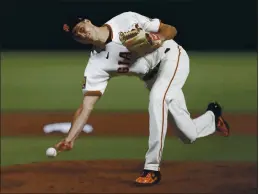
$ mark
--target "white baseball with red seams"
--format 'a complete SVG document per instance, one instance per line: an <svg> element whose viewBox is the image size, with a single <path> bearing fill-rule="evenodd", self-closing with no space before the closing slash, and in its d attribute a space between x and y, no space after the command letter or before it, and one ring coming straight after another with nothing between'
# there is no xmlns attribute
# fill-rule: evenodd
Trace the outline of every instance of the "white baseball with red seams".
<svg viewBox="0 0 259 194"><path fill-rule="evenodd" d="M53 157L57 156L57 152L56 149L51 147L50 149L49 147L46 151L46 155L49 157Z"/></svg>
<svg viewBox="0 0 259 194"><path fill-rule="evenodd" d="M148 109L149 113L149 148L146 154L146 160L144 169L158 171L162 155L167 128L168 121L175 123L178 130L182 133L192 142L198 138L206 136L215 132L215 122L214 115L211 111L207 111L206 113L195 119L191 118L186 105L184 95L182 89L189 74L189 57L185 50L173 40L166 40L159 49L136 60L122 44L119 38L120 32L125 32L135 28L136 24L147 32L158 33L160 23L160 19L152 19L134 12L126 12L116 16L104 24L109 27L111 35L111 42L107 43L105 49L97 49L92 51L84 73L86 81L82 90L83 93L90 92L98 92L103 95L107 86L109 79L115 76L136 76L143 79L146 74L159 64L158 72L150 79L144 81L147 88L150 92L149 97L149 105Z"/></svg>

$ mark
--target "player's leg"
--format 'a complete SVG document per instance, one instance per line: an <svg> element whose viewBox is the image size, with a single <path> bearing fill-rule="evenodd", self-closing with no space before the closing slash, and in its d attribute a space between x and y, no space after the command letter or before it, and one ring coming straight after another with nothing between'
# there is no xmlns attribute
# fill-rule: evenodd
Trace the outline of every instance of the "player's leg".
<svg viewBox="0 0 259 194"><path fill-rule="evenodd" d="M168 109L169 109L179 130L193 142L198 137L208 135L215 132L215 121L213 113L210 110L200 117L194 120L191 118L186 106L182 88L189 74L189 58L187 54L183 49L179 48L179 51L177 57L173 55L174 52L168 53L168 57L161 61L160 73L159 73L155 82L154 83L150 92L149 111L149 148L146 154L145 170L159 171L159 167L162 155L165 137L167 130L167 123Z"/></svg>
<svg viewBox="0 0 259 194"><path fill-rule="evenodd" d="M181 133L193 142L198 137L206 136L216 131L215 122L215 115L221 115L216 113L218 109L214 107L207 107L210 109L206 113L196 119L192 119L187 109L183 93L182 88L189 74L189 58L187 54L183 49L179 49L178 57L174 57L173 53L167 53L169 54L161 63L160 71L155 81L151 80L147 85L150 90L149 112L149 120L150 124L149 129L149 148L146 154L146 160L143 173L136 181L138 183L146 184L159 182L160 178L159 168L163 150L166 132L167 132L167 125L168 109L170 112L172 117ZM225 123L223 119L221 123Z"/></svg>
<svg viewBox="0 0 259 194"><path fill-rule="evenodd" d="M164 139L166 135L167 131L167 125L168 107L167 103L166 103L164 98L164 94L166 90L166 88L162 83L166 80L160 79L159 79L152 85L152 89L150 90L149 99L149 104L148 108L149 114L149 148L147 152L145 157L146 159L145 165L145 169L150 170L159 171L159 167L160 159L164 145Z"/></svg>
<svg viewBox="0 0 259 194"><path fill-rule="evenodd" d="M184 49L180 48L180 56L177 70L169 89L168 90L167 94L169 114L171 118L173 118L175 124L177 128L180 132L182 134L186 137L192 142L196 140L196 138L206 136L214 133L216 129L215 124L215 118L213 112L208 111L204 114L196 119L192 119L188 110L186 104L182 88L184 85L189 73L189 59L188 55ZM170 68L170 55L164 66L166 69Z"/></svg>
<svg viewBox="0 0 259 194"><path fill-rule="evenodd" d="M171 84L174 77L176 77L175 73L178 67L180 53L171 52L167 55L171 55L170 62L170 67L166 67L168 62L167 59L162 60L160 64L159 72L154 80L152 80L147 83L150 90L149 101L149 148L146 154L146 159L143 174L136 181L137 183L144 184L151 184L159 182L160 176L159 168L162 155L167 128L168 105L169 103L167 95L169 89Z"/></svg>
<svg viewBox="0 0 259 194"><path fill-rule="evenodd" d="M159 166L163 148L164 146L164 140L166 135L167 129L167 122L168 108L167 104L164 99L164 95L166 88L164 84L161 84L167 81L158 77L155 82L151 83L152 81L149 82L147 87L151 89L149 97L149 108L148 106L149 114L149 139L148 144L149 148L147 152L145 157L146 159L143 172L141 176L136 179L135 183L140 186L145 185L152 185L157 183L160 181L161 177Z"/></svg>
<svg viewBox="0 0 259 194"><path fill-rule="evenodd" d="M178 135L183 138L184 142L188 141L186 142L193 142L198 138L207 136L213 134L217 130L224 133L222 134L227 137L229 133L229 127L225 120L222 118L220 105L216 103L210 103L205 113L198 117L199 118L192 119L188 111L183 93L182 88L188 75L185 73L189 66L189 58L186 52L182 48L178 68L176 75L170 86L170 87L167 93L167 97L169 102L168 106L169 112L169 117L172 122L173 119L178 131ZM165 65L166 68L170 65Z"/></svg>
<svg viewBox="0 0 259 194"><path fill-rule="evenodd" d="M213 112L211 111L207 111L202 115L195 119L192 119L187 109L183 92L180 90L176 98L172 99L168 106L169 110L169 114L168 118L170 123L174 123L176 127L176 131L180 138L186 143L190 143L194 141L198 138L206 136L213 134L216 130L215 123L215 117Z"/></svg>

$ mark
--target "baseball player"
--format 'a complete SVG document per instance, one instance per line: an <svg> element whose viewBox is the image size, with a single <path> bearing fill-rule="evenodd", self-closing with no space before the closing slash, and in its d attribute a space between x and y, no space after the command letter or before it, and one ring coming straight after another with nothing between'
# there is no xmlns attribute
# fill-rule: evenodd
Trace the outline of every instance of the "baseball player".
<svg viewBox="0 0 259 194"><path fill-rule="evenodd" d="M114 17L98 28L87 19L82 19L74 25L65 24L63 28L66 32L70 33L75 40L83 44L92 44L93 46L84 74L85 82L82 89L84 97L82 104L75 113L71 128L67 137L55 146L58 151L66 151L72 149L74 142L86 123L95 104L105 92L109 80L113 77L127 75L136 76L143 80L150 92L149 97L149 148L146 154L146 158L143 173L134 181L138 185L152 185L157 183L161 180L160 165L167 128L168 120L176 125L177 130L179 133L179 138L188 143L192 143L198 138L210 135L217 131L225 136L229 136L229 126L222 116L222 109L218 103L214 102L210 103L204 114L197 118L192 119L187 109L182 88L189 74L189 58L185 50L173 40L177 33L176 28L170 25L162 23L159 19L155 18L152 19L134 12L124 12Z"/></svg>

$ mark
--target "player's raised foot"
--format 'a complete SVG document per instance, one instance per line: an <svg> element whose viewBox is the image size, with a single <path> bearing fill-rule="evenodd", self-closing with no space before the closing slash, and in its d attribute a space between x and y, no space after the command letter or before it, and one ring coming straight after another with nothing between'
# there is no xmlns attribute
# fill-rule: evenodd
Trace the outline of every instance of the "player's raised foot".
<svg viewBox="0 0 259 194"><path fill-rule="evenodd" d="M220 105L216 102L213 102L208 105L207 111L211 111L213 112L215 116L216 130L222 134L222 135L226 137L229 136L230 132L230 128L228 123L224 119L222 115L222 109Z"/></svg>
<svg viewBox="0 0 259 194"><path fill-rule="evenodd" d="M144 170L143 171L140 177L139 177L135 180L135 184L138 186L149 186L154 185L160 182L161 178L161 174L160 171Z"/></svg>

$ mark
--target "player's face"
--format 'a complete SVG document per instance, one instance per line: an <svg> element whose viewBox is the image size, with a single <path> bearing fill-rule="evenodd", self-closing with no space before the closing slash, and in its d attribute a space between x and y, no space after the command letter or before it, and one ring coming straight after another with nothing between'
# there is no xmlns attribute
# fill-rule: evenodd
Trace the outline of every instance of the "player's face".
<svg viewBox="0 0 259 194"><path fill-rule="evenodd" d="M81 43L86 44L90 44L97 40L97 35L95 26L92 24L90 20L84 19L86 20L84 20L76 25L73 29L73 32L75 40Z"/></svg>

